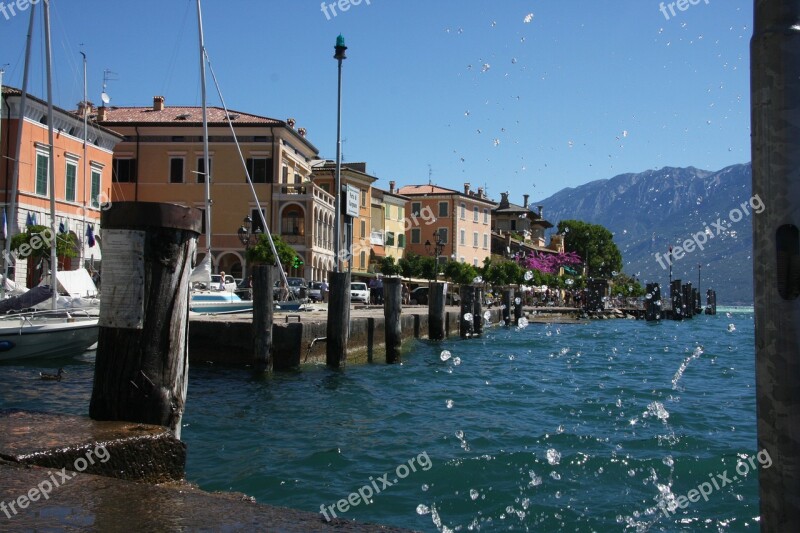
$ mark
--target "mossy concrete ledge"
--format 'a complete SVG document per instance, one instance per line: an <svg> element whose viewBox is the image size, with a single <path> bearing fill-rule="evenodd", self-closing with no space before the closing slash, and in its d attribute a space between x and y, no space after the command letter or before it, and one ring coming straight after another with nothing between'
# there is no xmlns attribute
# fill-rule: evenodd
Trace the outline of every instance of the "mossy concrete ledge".
<svg viewBox="0 0 800 533"><path fill-rule="evenodd" d="M56 470L65 469L127 480L154 483L183 480L185 471L186 446L165 427L124 422L95 421L85 417L15 410L0 410L0 459L22 465L33 465Z"/></svg>

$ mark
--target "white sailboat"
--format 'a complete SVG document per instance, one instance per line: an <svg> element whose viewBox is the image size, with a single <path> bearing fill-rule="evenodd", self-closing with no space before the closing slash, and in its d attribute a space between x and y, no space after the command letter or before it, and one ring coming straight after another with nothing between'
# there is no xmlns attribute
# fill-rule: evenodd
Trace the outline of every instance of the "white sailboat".
<svg viewBox="0 0 800 533"><path fill-rule="evenodd" d="M0 319L0 361L77 355L84 352L97 342L99 329L97 317L86 316L83 312L70 312L58 309L58 290L52 290L51 309L47 311L18 312ZM46 53L49 162L48 166L50 207L50 228L53 235L57 235L55 199L54 114L53 107L49 2L44 2L44 22ZM16 225L16 198L18 185L20 144L22 137L21 132L25 109L23 104L20 110L19 122L20 132L17 138L17 152L14 175L10 192L12 224ZM31 35L36 8L32 3L31 9L22 93L23 103L26 98ZM55 242L50 247L51 287L57 287L57 255Z"/></svg>

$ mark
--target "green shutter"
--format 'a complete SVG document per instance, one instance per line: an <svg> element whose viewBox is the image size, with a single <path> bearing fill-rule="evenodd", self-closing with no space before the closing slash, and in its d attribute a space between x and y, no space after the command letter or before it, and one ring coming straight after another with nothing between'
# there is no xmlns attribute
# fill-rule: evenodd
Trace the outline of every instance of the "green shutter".
<svg viewBox="0 0 800 533"><path fill-rule="evenodd" d="M48 156L41 154L37 154L36 180L35 189L35 193L39 195L46 196L48 192L48 166L49 160Z"/></svg>
<svg viewBox="0 0 800 533"><path fill-rule="evenodd" d="M77 167L72 164L67 164L66 169L66 186L65 197L66 201L73 202L75 201L76 189L76 177Z"/></svg>

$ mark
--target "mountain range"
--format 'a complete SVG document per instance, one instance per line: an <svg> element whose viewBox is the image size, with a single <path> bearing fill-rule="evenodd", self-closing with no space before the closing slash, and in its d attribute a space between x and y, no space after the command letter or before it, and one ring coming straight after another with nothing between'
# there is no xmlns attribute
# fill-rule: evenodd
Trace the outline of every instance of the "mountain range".
<svg viewBox="0 0 800 533"><path fill-rule="evenodd" d="M697 285L700 273L700 289L704 296L707 288L715 288L719 305L753 305L752 219L766 208L760 198L752 196L752 166L748 163L730 166L718 171L669 167L637 173L624 174L608 179L594 181L575 188L566 188L548 198L533 203L530 207L544 205L544 217L555 225L562 220L575 219L602 225L611 231L622 255L625 273L636 276L641 282L660 282L663 295L669 279L669 247L673 246L672 265L673 278Z"/></svg>

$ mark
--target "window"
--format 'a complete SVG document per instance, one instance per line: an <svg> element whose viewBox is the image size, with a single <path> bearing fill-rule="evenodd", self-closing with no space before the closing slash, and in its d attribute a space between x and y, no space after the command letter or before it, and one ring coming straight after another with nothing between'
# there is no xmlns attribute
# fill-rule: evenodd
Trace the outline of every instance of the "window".
<svg viewBox="0 0 800 533"><path fill-rule="evenodd" d="M272 158L265 158L248 158L246 162L247 169L253 183L273 183L273 171Z"/></svg>
<svg viewBox="0 0 800 533"><path fill-rule="evenodd" d="M198 208L198 209L201 213L201 235L205 235L206 229L206 221L205 208Z"/></svg>
<svg viewBox="0 0 800 533"><path fill-rule="evenodd" d="M386 220L390 220L391 218L391 206L389 205L387 205L385 209L385 218Z"/></svg>
<svg viewBox="0 0 800 533"><path fill-rule="evenodd" d="M254 233L259 232L264 233L264 228L258 209L252 209L250 216L252 221L251 230ZM266 221L266 210L262 209L261 211L264 215Z"/></svg>
<svg viewBox="0 0 800 533"><path fill-rule="evenodd" d="M388 246L394 246L395 244L395 236L394 232L391 232L387 231L386 234L385 245Z"/></svg>
<svg viewBox="0 0 800 533"><path fill-rule="evenodd" d="M439 235L439 239L442 244L447 244L448 242L448 229L446 228L439 228L438 231Z"/></svg>
<svg viewBox="0 0 800 533"><path fill-rule="evenodd" d="M466 230L462 229L460 231L460 237L459 242L461 246L465 245L465 231Z"/></svg>
<svg viewBox="0 0 800 533"><path fill-rule="evenodd" d="M76 186L77 164L71 161L67 161L65 177L66 184L65 193L65 200L69 202L75 202L76 198Z"/></svg>
<svg viewBox="0 0 800 533"><path fill-rule="evenodd" d="M460 258L460 262L463 263L465 263L466 262L465 257L461 256Z"/></svg>
<svg viewBox="0 0 800 533"><path fill-rule="evenodd" d="M174 157L170 159L170 183L184 183L184 178L183 174L184 172L184 159L181 157Z"/></svg>
<svg viewBox="0 0 800 533"><path fill-rule="evenodd" d="M474 207L473 210L474 217L473 218L474 222L479 222L479 209L478 207Z"/></svg>
<svg viewBox="0 0 800 533"><path fill-rule="evenodd" d="M363 219L360 223L360 225L361 239L366 238L366 223Z"/></svg>
<svg viewBox="0 0 800 533"><path fill-rule="evenodd" d="M437 216L444 217L448 217L449 215L449 204L446 202L440 202L439 205L439 215Z"/></svg>
<svg viewBox="0 0 800 533"><path fill-rule="evenodd" d="M412 202L411 205L411 215L414 216L419 216L421 211L421 203L419 202Z"/></svg>
<svg viewBox="0 0 800 533"><path fill-rule="evenodd" d="M484 218L483 222L484 224L488 224L489 222L489 210L486 208L484 208L483 212Z"/></svg>
<svg viewBox="0 0 800 533"><path fill-rule="evenodd" d="M331 194L330 193L330 184L328 183L321 183L323 184L319 184L319 187L327 193Z"/></svg>
<svg viewBox="0 0 800 533"><path fill-rule="evenodd" d="M479 244L479 236L478 232L474 232L473 235L473 246L474 248L478 248Z"/></svg>
<svg viewBox="0 0 800 533"><path fill-rule="evenodd" d="M47 196L48 192L48 182L49 158L46 154L37 153L36 160L36 174L35 193L38 195Z"/></svg>
<svg viewBox="0 0 800 533"><path fill-rule="evenodd" d="M304 212L298 205L291 205L283 209L281 221L281 232L286 235L296 235L303 236L305 232Z"/></svg>
<svg viewBox="0 0 800 533"><path fill-rule="evenodd" d="M460 206L460 217L463 221L466 217L466 207L464 203L461 203Z"/></svg>
<svg viewBox="0 0 800 533"><path fill-rule="evenodd" d="M484 249L488 249L488 234L484 233L483 238L483 247Z"/></svg>
<svg viewBox="0 0 800 533"><path fill-rule="evenodd" d="M510 227L511 231L516 231L517 227L516 220L511 220L510 223Z"/></svg>
<svg viewBox="0 0 800 533"><path fill-rule="evenodd" d="M112 169L112 181L120 183L136 183L136 159L114 159Z"/></svg>
<svg viewBox="0 0 800 533"><path fill-rule="evenodd" d="M365 190L360 190L361 202L361 208L366 207L367 201L367 191Z"/></svg>
<svg viewBox="0 0 800 533"><path fill-rule="evenodd" d="M474 267L478 267L478 260L479 259L475 258L473 260L473 265Z"/></svg>
<svg viewBox="0 0 800 533"><path fill-rule="evenodd" d="M366 255L365 251L361 251L360 256L360 266L363 270L365 268L366 264Z"/></svg>
<svg viewBox="0 0 800 533"><path fill-rule="evenodd" d="M398 247L401 248L405 248L405 234L402 234L398 235Z"/></svg>
<svg viewBox="0 0 800 533"><path fill-rule="evenodd" d="M197 183L205 183L205 179L207 174L209 175L213 174L213 159L209 156L209 166L210 168L208 173L206 173L205 168L205 162L204 157L198 157L197 162L197 170L196 179Z"/></svg>
<svg viewBox="0 0 800 533"><path fill-rule="evenodd" d="M282 166L282 177L281 182L284 183L288 184L289 180L289 169L287 165Z"/></svg>
<svg viewBox="0 0 800 533"><path fill-rule="evenodd" d="M398 215L397 220L400 221L404 220L405 214L405 208L403 207L398 207L397 212L398 210Z"/></svg>
<svg viewBox="0 0 800 533"><path fill-rule="evenodd" d="M414 244L420 244L421 240L421 230L418 228L411 230L411 243Z"/></svg>
<svg viewBox="0 0 800 533"><path fill-rule="evenodd" d="M90 203L91 207L98 209L100 206L100 202L99 195L100 197L101 175L101 170L94 168L91 171L91 188Z"/></svg>

